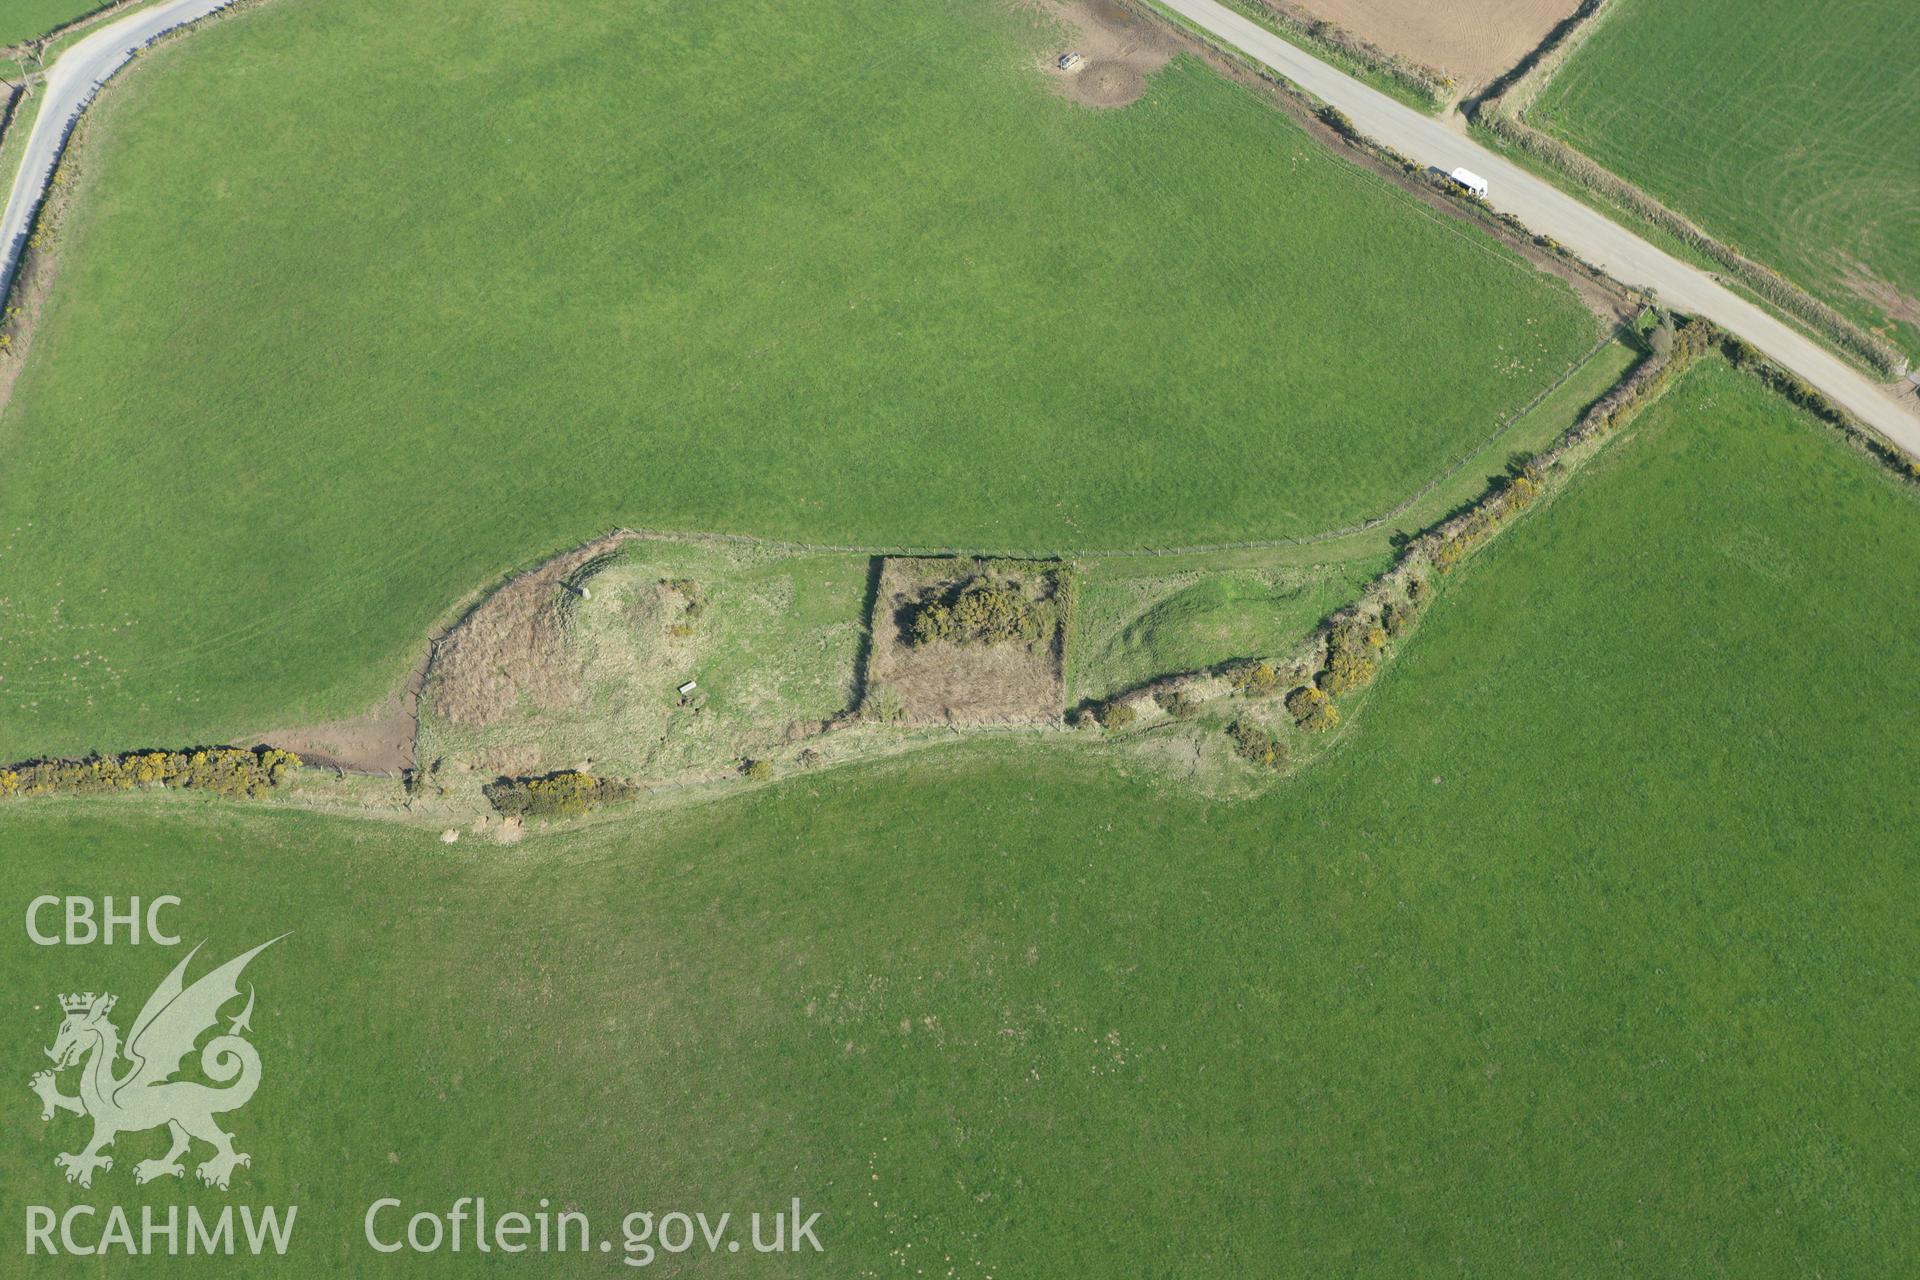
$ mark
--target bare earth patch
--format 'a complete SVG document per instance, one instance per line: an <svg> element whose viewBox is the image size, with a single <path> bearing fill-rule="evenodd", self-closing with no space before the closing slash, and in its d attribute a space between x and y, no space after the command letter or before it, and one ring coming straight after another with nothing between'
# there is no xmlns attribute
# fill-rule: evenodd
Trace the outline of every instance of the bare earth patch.
<svg viewBox="0 0 1920 1280"><path fill-rule="evenodd" d="M1089 106L1105 108L1122 107L1139 99L1144 93L1148 77L1167 63L1175 50L1172 41L1152 23L1114 0L1040 0L1040 8L1074 28L1071 45L1050 52L1042 59L1041 68L1059 92L1071 100ZM1059 67L1059 57L1074 52L1083 60L1070 70Z"/></svg>
<svg viewBox="0 0 1920 1280"><path fill-rule="evenodd" d="M1064 567L1049 563L894 557L884 561L873 606L871 649L865 683L870 702L896 703L901 721L916 725L1059 724L1063 711L1064 689L1062 667L1065 633ZM977 575L1016 589L1046 610L1053 622L1038 641L911 643L909 630L915 610Z"/></svg>
<svg viewBox="0 0 1920 1280"><path fill-rule="evenodd" d="M1300 0L1282 7L1336 24L1387 51L1448 74L1467 91L1486 85L1513 67L1579 7L1576 0L1350 0Z"/></svg>
<svg viewBox="0 0 1920 1280"><path fill-rule="evenodd" d="M371 712L346 720L268 732L240 745L268 745L296 752L309 764L361 773L399 774L415 766L418 698L427 672L425 658L404 683Z"/></svg>

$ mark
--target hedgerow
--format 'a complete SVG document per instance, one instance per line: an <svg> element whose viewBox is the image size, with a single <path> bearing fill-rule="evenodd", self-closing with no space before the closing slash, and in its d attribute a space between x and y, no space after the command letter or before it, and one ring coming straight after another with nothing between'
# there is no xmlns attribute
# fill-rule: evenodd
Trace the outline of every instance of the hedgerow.
<svg viewBox="0 0 1920 1280"><path fill-rule="evenodd" d="M1652 358L1614 390L1595 404L1578 424L1555 447L1503 479L1473 509L1438 529L1428 540L1427 560L1441 573L1450 572L1477 546L1486 541L1511 517L1531 505L1540 494L1548 468L1568 449L1630 421L1643 405L1663 392L1675 378L1709 350L1716 332L1710 323L1693 317L1676 330L1669 359Z"/></svg>
<svg viewBox="0 0 1920 1280"><path fill-rule="evenodd" d="M580 771L566 770L536 777L502 778L483 786L482 792L495 810L506 817L567 817L580 815L594 808L630 800L639 793L632 783L615 779L601 779Z"/></svg>
<svg viewBox="0 0 1920 1280"><path fill-rule="evenodd" d="M1238 666L1228 673L1229 683L1235 691L1249 697L1267 697L1278 691L1281 683L1280 674L1271 662L1263 660Z"/></svg>
<svg viewBox="0 0 1920 1280"><path fill-rule="evenodd" d="M1190 719L1199 714L1203 705L1185 692L1166 688L1156 689L1153 695L1155 703L1172 718L1183 720Z"/></svg>
<svg viewBox="0 0 1920 1280"><path fill-rule="evenodd" d="M225 747L172 751L143 751L73 760L38 760L0 768L0 798L96 794L153 786L210 791L230 798L259 797L290 780L303 763L297 753L264 746L248 749Z"/></svg>
<svg viewBox="0 0 1920 1280"><path fill-rule="evenodd" d="M1331 697L1369 683L1377 672L1379 656L1386 643L1386 634L1383 628L1356 617L1345 619L1330 630L1327 638L1324 665L1316 677L1317 686Z"/></svg>

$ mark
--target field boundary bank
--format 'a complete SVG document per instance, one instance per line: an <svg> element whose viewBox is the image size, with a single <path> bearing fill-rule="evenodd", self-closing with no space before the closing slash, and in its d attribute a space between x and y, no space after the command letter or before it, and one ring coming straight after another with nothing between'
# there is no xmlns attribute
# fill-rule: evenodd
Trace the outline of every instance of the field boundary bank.
<svg viewBox="0 0 1920 1280"><path fill-rule="evenodd" d="M1409 537L1391 563L1297 643L1288 656L1230 662L1214 667L1166 673L1068 710L1068 724L980 724L925 726L879 741L862 740L858 751L836 759L808 761L807 748L822 738L872 722L859 709L821 724L820 730L709 778L625 778L640 794L712 794L716 783L775 781L799 771L898 756L933 743L991 733L1078 738L1098 724L1116 744L1176 728L1208 704L1238 709L1224 728L1237 753L1279 777L1313 761L1345 735L1333 731L1363 708L1367 692L1413 639L1433 597L1435 580L1449 575L1528 513L1545 509L1575 485L1588 464L1701 360L1717 355L1839 431L1844 441L1886 464L1910 485L1920 481L1920 468L1876 448L1874 439L1822 394L1712 322L1690 317L1683 323L1663 322L1664 341L1540 453L1493 479L1475 500ZM59 766L83 790L132 790L120 766L159 760L168 753L139 752L74 760L43 757L14 768L13 788L0 776L0 799L20 794L27 765ZM757 543L778 550L783 545L741 537L656 534L618 529L473 594L461 617L476 611L502 587L555 567L554 561L588 561L626 542L653 540ZM404 775L399 799L358 793L294 801L296 807L411 819L453 810L418 812ZM261 740L244 747L188 749L254 759L267 768L275 761L298 762ZM393 774L315 758L307 772L365 779ZM278 773L263 786L238 788L256 800L277 789ZM1266 750L1258 759L1243 749L1243 730ZM1334 700L1352 694L1345 718Z"/></svg>
<svg viewBox="0 0 1920 1280"><path fill-rule="evenodd" d="M1587 0L1511 72L1470 104L1469 118L1582 193L1618 207L1676 239L1730 273L1732 279L1885 379L1904 376L1910 363L1901 351L1776 271L1726 245L1690 219L1557 136L1530 123L1526 116L1553 77L1619 7L1619 0Z"/></svg>
<svg viewBox="0 0 1920 1280"><path fill-rule="evenodd" d="M1102 699L1084 701L1069 716L1074 727L1090 727L1088 711L1126 706L1125 719L1114 718L1102 737L1122 740L1154 731L1183 716L1156 695L1179 694L1193 703L1240 708L1227 732L1262 724L1274 754L1265 764L1279 776L1290 756L1286 741L1320 735L1320 729L1283 723L1295 713L1277 694L1290 684L1316 685L1320 655L1333 662L1333 634L1358 623L1389 627L1400 642L1369 657L1361 674L1328 690L1332 695L1362 692L1404 642L1427 594L1409 586L1411 579L1447 573L1459 560L1505 528L1512 517L1569 486L1582 465L1622 426L1655 400L1708 344L1711 327L1694 321L1683 334L1681 349L1642 361L1525 468L1492 481L1466 508L1442 517L1405 543L1392 564L1293 646L1291 656L1198 670L1168 672ZM745 544L775 552L869 554L860 549L783 544L741 536L656 534L620 528L514 573L465 601L454 622L430 635L424 671L431 672L445 652L444 642L504 589L546 577L556 591L586 567L601 563L622 546L649 541ZM143 779L116 767L164 759L166 754L137 752L124 756L24 761L0 777L0 798L45 795L38 782L58 779L62 791L129 790ZM900 754L928 744L987 733L1060 734L1067 723L980 723L917 726L905 735L867 743L832 765ZM738 773L755 782L817 767L805 759L806 750L820 739L875 723L863 705L866 680L863 673L848 711L821 724L819 730L753 758L768 761L766 770L748 772L745 757ZM306 762L309 771L367 778L394 775L302 752L289 756L268 736L250 745L217 749L235 760ZM705 779L614 778L637 792L710 789L713 782L741 780L729 772ZM356 809L412 816L414 795L405 783L417 764L402 772L402 795ZM1267 668L1268 686L1252 691L1233 672L1258 665ZM226 791L262 799L271 786ZM1070 621L1065 621L1055 644L1071 644ZM1337 710L1321 723L1329 729L1341 722ZM1386 618L1391 608L1404 611L1398 623Z"/></svg>

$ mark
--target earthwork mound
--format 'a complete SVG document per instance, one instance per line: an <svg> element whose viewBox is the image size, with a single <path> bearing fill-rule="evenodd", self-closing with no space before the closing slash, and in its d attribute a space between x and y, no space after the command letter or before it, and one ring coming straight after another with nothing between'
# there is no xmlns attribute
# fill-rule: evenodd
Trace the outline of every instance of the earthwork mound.
<svg viewBox="0 0 1920 1280"><path fill-rule="evenodd" d="M423 767L454 772L521 775L576 768L629 779L692 781L729 774L742 760L821 732L827 721L847 714L853 699L869 561L860 555L796 556L745 544L620 533L574 549L510 580L470 613L438 645L421 702L419 756Z"/></svg>

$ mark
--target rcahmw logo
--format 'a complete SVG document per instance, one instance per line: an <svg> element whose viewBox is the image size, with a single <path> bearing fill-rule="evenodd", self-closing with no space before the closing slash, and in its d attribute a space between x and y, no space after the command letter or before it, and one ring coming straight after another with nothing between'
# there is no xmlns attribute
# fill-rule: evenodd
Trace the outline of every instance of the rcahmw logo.
<svg viewBox="0 0 1920 1280"><path fill-rule="evenodd" d="M197 946L157 985L123 1036L112 1017L118 998L94 991L59 996L63 1018L53 1045L45 1051L53 1066L34 1075L29 1084L40 1100L43 1122L64 1111L92 1121L92 1137L78 1150L53 1157L68 1182L91 1189L96 1173L111 1172L115 1160L106 1152L121 1136L164 1127L171 1139L165 1153L133 1164L134 1183L186 1177L184 1160L199 1142L212 1150L193 1170L200 1183L223 1190L251 1160L217 1119L243 1108L261 1085L261 1058L249 1039L256 995L250 983L240 1011L222 1017L222 1010L240 999L239 977L253 959L280 939L275 937L187 984L187 970L201 947ZM209 1216L195 1206L140 1209L138 1229L125 1208L80 1204L59 1213L44 1204L27 1206L27 1252L92 1254L121 1249L129 1253L232 1253L237 1245L251 1252L285 1252L298 1208L239 1208L237 1237L233 1206ZM200 1080L178 1078L197 1045ZM62 1092L60 1076L77 1070L73 1094Z"/></svg>

